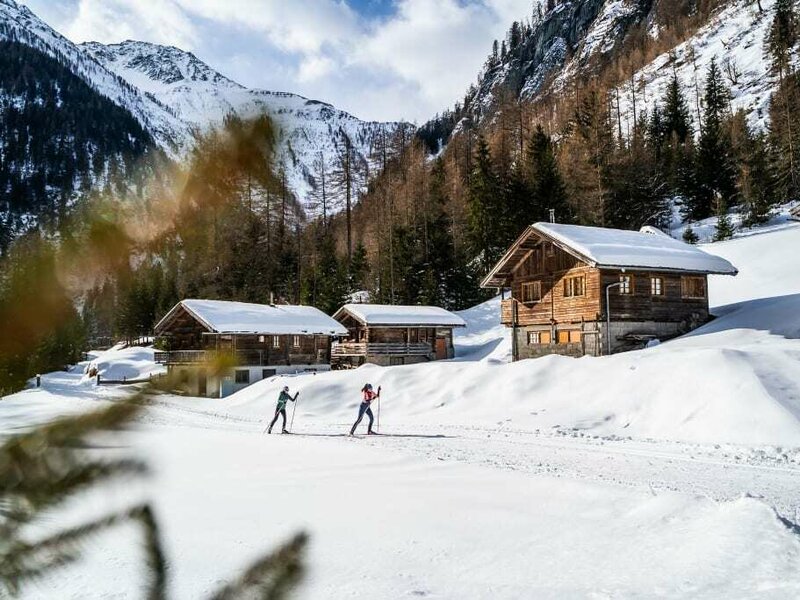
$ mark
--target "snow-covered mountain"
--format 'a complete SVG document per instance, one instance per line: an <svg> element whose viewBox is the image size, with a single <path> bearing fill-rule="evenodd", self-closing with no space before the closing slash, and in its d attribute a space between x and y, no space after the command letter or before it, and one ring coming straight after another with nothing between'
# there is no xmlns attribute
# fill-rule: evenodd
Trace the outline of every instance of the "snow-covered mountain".
<svg viewBox="0 0 800 600"><path fill-rule="evenodd" d="M290 186L302 201L315 186L313 165L321 153L329 166L334 162L337 150L348 137L359 156L367 162L378 135L390 135L401 123L365 122L326 103L289 93L248 89L219 73L190 53L177 48L136 41L127 41L119 44L105 45L94 42L81 45L81 49L109 70L163 106L167 106L189 131L196 131L222 121L226 115L233 114L245 117L267 112L274 118L280 129L280 155L286 168Z"/></svg>
<svg viewBox="0 0 800 600"><path fill-rule="evenodd" d="M193 55L177 48L132 41L107 46L97 43L76 45L54 30L26 7L12 0L0 0L0 40L10 40L30 46L54 58L99 93L130 112L153 137L157 144L178 159L190 149L196 133L223 120L226 115L250 116L267 110L279 126L279 154L286 168L288 183L302 203L315 186L313 163L322 154L329 165L333 164L337 149L347 137L360 159L366 164L377 135L390 135L400 126L411 127L407 124L365 122L328 104L293 94L248 89L217 72Z"/></svg>
<svg viewBox="0 0 800 600"><path fill-rule="evenodd" d="M11 0L0 0L0 41L15 41L34 48L55 59L98 92L119 106L128 110L163 147L173 153L177 151L176 142L182 139L185 129L179 119L166 107L128 83L104 67L83 50L53 29L26 7Z"/></svg>
<svg viewBox="0 0 800 600"><path fill-rule="evenodd" d="M702 19L694 2L670 8L665 2L649 0L564 0L531 25L520 24L514 46L509 39L507 53L490 57L457 109L421 127L432 147L466 122L481 123L496 118L499 103L509 95L527 101L570 93L576 80L588 82L595 76L616 77L622 82L614 101L615 109L618 101L623 129L630 126L635 108L640 115L662 97L674 69L684 87L693 89L696 82L701 89L710 60L714 57L725 75L732 94L731 108L746 110L752 125L763 128L766 124L769 98L775 83L767 74L764 46L765 38L775 10L775 0L720 0ZM649 46L663 48L660 54L631 73L626 70L633 54L640 52L645 37ZM670 27L677 18L686 20L687 33L677 34ZM697 119L697 109L692 102L692 118Z"/></svg>

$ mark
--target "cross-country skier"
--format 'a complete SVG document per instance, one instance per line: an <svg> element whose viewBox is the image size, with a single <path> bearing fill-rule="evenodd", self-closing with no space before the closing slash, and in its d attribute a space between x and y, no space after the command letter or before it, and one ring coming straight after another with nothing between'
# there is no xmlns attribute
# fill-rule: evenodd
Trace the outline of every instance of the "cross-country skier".
<svg viewBox="0 0 800 600"><path fill-rule="evenodd" d="M362 420L365 412L369 419L367 435L373 435L372 426L375 419L370 407L372 401L379 398L381 389L379 385L377 393L374 392L371 384L367 383L362 389L363 398L360 406L357 420L354 424L351 429L350 435L354 435L356 429Z"/></svg>
<svg viewBox="0 0 800 600"><path fill-rule="evenodd" d="M279 416L282 416L283 420L282 433L288 433L286 427L287 417L286 410L286 406L289 401L295 402L300 392L297 392L293 398L289 393L289 386L285 386L281 392L277 403L274 417L268 429L268 433L271 433L273 427L277 421Z"/></svg>

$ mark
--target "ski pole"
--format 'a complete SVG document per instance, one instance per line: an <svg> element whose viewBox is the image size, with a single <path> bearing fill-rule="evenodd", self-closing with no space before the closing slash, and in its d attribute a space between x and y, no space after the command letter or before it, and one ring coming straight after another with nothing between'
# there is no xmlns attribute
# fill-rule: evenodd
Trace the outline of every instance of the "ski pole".
<svg viewBox="0 0 800 600"><path fill-rule="evenodd" d="M296 394L294 399L292 415L289 429L290 433L293 431L293 423L296 410L297 403L297 399L299 395L299 390Z"/></svg>
<svg viewBox="0 0 800 600"><path fill-rule="evenodd" d="M380 412L381 403L380 398L381 388L379 385L377 397L378 402L377 413L377 430L380 434Z"/></svg>

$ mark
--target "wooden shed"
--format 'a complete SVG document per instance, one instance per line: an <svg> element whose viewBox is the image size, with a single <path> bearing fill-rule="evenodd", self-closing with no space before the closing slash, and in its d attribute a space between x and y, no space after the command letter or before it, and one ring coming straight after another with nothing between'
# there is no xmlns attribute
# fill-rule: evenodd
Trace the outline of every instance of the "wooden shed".
<svg viewBox="0 0 800 600"><path fill-rule="evenodd" d="M168 312L155 328L157 344L162 350L155 353L156 361L179 373L185 385L193 395L223 397L259 380L279 374L329 370L332 337L347 335L347 329L315 307L290 305L269 305L211 300L186 299L180 302ZM237 366L217 379L210 376L205 366L219 353L232 354Z"/></svg>
<svg viewBox="0 0 800 600"><path fill-rule="evenodd" d="M334 343L332 349L333 368L348 368L370 363L387 366L408 364L454 358L453 329L465 326L465 322L457 315L442 308L430 306L400 306L369 304L347 304L338 310L333 317L348 330L347 338Z"/></svg>
<svg viewBox="0 0 800 600"><path fill-rule="evenodd" d="M501 321L512 329L512 352L515 360L555 353L575 356L598 355L643 347L652 340L666 340L694 329L709 320L708 274L737 275L737 269L727 261L651 228L641 232L537 222L524 232L482 282L484 288L511 289L511 297L502 301Z"/></svg>

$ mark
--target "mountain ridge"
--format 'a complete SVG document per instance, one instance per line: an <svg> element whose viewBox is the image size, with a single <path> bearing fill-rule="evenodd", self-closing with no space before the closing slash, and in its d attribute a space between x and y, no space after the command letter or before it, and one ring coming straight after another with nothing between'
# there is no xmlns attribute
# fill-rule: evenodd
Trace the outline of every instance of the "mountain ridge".
<svg viewBox="0 0 800 600"><path fill-rule="evenodd" d="M330 167L345 144L352 147L356 160L365 172L371 167L371 154L378 138L390 135L399 127L411 127L409 123L364 121L325 102L286 92L250 89L220 73L194 55L179 48L131 40L109 45L92 42L76 45L52 28L29 9L13 0L0 0L0 40L16 41L34 48L58 60L97 92L131 113L152 136L158 146L174 159L180 160L188 154L198 133L223 122L228 114L245 118L268 112L278 126L277 156L286 172L287 184L305 207L310 208L316 187L315 163L321 159Z"/></svg>

